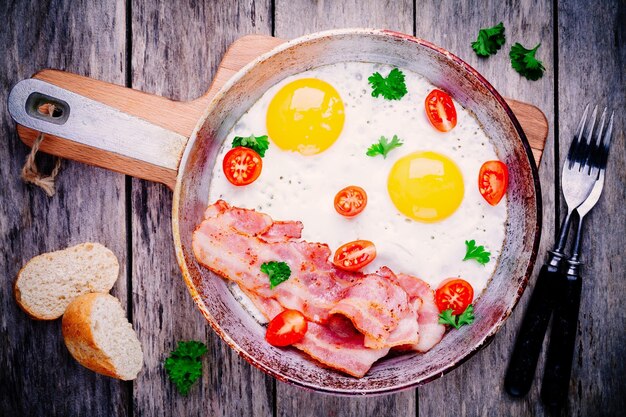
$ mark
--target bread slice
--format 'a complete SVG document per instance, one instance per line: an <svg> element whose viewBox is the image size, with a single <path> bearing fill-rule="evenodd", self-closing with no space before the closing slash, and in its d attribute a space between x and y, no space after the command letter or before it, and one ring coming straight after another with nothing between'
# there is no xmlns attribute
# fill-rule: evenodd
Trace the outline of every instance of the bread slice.
<svg viewBox="0 0 626 417"><path fill-rule="evenodd" d="M71 301L78 296L91 292L108 292L113 286L118 277L119 271L119 263L112 251L98 243L83 243L63 250L47 253L34 257L19 271L14 287L15 298L19 306L33 318L43 320L52 320L61 316Z"/></svg>
<svg viewBox="0 0 626 417"><path fill-rule="evenodd" d="M143 356L140 343L118 299L110 294L102 293L89 293L77 297L67 308L62 320L62 330L66 346L74 358L82 365L98 373L123 380L130 380L136 378L143 365Z"/></svg>

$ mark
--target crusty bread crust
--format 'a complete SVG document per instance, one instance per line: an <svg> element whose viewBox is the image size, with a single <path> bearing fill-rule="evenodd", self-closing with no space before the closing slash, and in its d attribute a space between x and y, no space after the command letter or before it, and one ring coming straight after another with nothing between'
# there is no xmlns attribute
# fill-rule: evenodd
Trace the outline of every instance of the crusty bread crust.
<svg viewBox="0 0 626 417"><path fill-rule="evenodd" d="M22 301L21 293L18 287L18 282L21 275L25 267L22 267L18 273L17 277L14 281L13 286L14 297L19 308L27 314L31 319L43 321L44 320L51 320L55 318L51 318L44 316L37 316L34 312L29 309L27 304Z"/></svg>
<svg viewBox="0 0 626 417"><path fill-rule="evenodd" d="M72 356L81 364L91 370L104 375L120 379L122 379L111 362L111 358L106 355L96 344L91 327L91 312L97 298L101 296L110 296L109 294L99 293L88 293L74 299L67 308L62 319L62 331L65 343Z"/></svg>
<svg viewBox="0 0 626 417"><path fill-rule="evenodd" d="M84 283L79 287L73 287L80 293L109 291L116 281L119 274L119 264L116 256L106 247L98 243L87 242L58 251L42 254L34 257L23 266L18 273L13 285L13 290L16 302L21 309L32 318L38 320L53 320L58 318L64 313L58 309L53 313L43 311L40 309L33 309L29 302L24 298L20 289L20 285L24 286L24 280L34 279L28 273L29 268L37 268L33 265L40 265L43 263L54 263L53 259L78 257L82 261L81 265L85 265L85 261L84 257L91 252L99 258L97 264L102 269L89 281ZM75 295L65 294L64 301L69 304ZM46 290L41 288L41 293L35 297L40 298ZM33 301L33 293L31 288L30 295L30 300Z"/></svg>

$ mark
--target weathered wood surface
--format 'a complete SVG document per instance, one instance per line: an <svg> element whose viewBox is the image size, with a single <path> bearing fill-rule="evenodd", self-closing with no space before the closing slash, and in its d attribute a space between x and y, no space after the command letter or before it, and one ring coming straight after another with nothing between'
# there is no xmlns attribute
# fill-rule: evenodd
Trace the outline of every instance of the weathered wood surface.
<svg viewBox="0 0 626 417"><path fill-rule="evenodd" d="M526 292L518 307L491 344L458 369L440 379L415 390L382 397L349 399L320 395L275 382L247 364L215 336L195 308L182 281L174 258L170 222L171 193L163 186L66 161L59 182L59 193L52 199L20 182L17 175L27 150L16 138L13 124L6 110L2 116L0 235L5 283L0 290L0 415L105 415L314 416L549 415L539 401L540 371L529 397L514 401L503 392L502 383L511 347L530 292ZM502 94L536 104L546 113L552 127L540 169L544 207L544 227L539 263L554 237L559 198L554 175L571 139L571 131L583 103L597 100L620 111L626 106L624 24L626 20L624 0L616 0L591 9L582 2L539 2L509 5L493 0L482 2L343 1L267 0L256 2L118 2L92 8L81 2L42 4L24 1L0 9L0 18L8 24L0 32L0 51L5 60L5 70L0 73L0 102L5 103L8 90L14 83L45 67L60 68L178 99L191 99L205 92L223 53L232 40L246 33L270 34L286 38L326 28L365 26L384 27L412 33L446 47L482 72ZM146 365L136 382L126 383L93 374L72 361L62 343L59 323L34 323L14 305L10 285L21 264L36 254L88 239L99 240L112 248L129 271L118 282L114 292L125 301L127 287L132 291L130 315L144 348ZM624 310L621 301L626 295L622 282L626 269L622 254L626 235L623 115L619 120L607 176L607 190L585 226L585 277L579 336L568 407L561 415L620 415L626 407ZM178 339L207 340L210 351L203 378L187 398L180 397L166 380L161 363ZM542 41L539 56L547 66L546 76L535 83L519 77L510 67L507 50L517 40L528 47ZM508 42L495 57L480 60L469 47L479 28L504 21Z"/></svg>
<svg viewBox="0 0 626 417"><path fill-rule="evenodd" d="M624 258L626 243L626 141L626 1L601 2L591 7L583 7L564 0L559 2L558 53L559 66L558 117L560 126L559 151L562 162L565 157L575 129L586 103L606 106L615 111L616 130L613 138L606 175L604 192L598 204L588 216L584 226L583 245L583 279L582 298L578 329L578 337L569 394L570 405L565 414L581 416L599 415L612 416L623 415L626 408L626 329L626 310L623 302L626 298L626 262ZM566 208L561 203L561 214Z"/></svg>
<svg viewBox="0 0 626 417"><path fill-rule="evenodd" d="M124 416L129 414L132 399L131 384L96 375L77 364L69 354L63 342L60 320L49 322L34 322L16 306L12 292L12 285L18 271L27 260L36 255L85 241L99 241L110 247L120 260L120 278L112 291L126 304L126 209L124 176L108 171L65 160L57 185L57 194L49 199L41 190L23 184L18 175L29 149L18 140L14 123L6 110L8 92L14 84L43 68L53 67L112 82L124 83L125 66L125 1L110 1L105 4L77 0L72 2L52 2L30 1L2 2L0 9L0 54L3 64L0 73L0 222L0 273L3 281L0 287L0 416ZM41 161L51 169L50 159L45 157Z"/></svg>

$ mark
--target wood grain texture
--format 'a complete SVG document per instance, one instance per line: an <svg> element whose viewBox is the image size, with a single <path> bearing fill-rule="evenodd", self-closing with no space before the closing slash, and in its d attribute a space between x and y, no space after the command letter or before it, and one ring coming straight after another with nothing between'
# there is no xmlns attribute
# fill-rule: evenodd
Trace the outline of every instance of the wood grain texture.
<svg viewBox="0 0 626 417"><path fill-rule="evenodd" d="M512 6L504 2L492 0L488 1L469 1L460 3L448 1L438 4L418 1L416 12L416 36L427 39L451 51L466 61L484 75L501 94L531 103L543 110L552 126L554 118L554 104L555 80L552 37L553 12L551 3L542 1L519 2ZM545 415L539 400L539 386L535 383L529 396L521 400L513 400L504 392L503 381L510 354L533 284L547 248L552 243L554 234L555 191L554 184L554 142L553 129L551 129L540 168L540 180L542 189L543 215L542 242L540 246L537 266L527 289L515 310L489 346L478 353L465 364L444 377L419 389L419 415L491 416L514 415ZM537 56L544 62L547 71L539 81L529 81L519 76L511 67L508 54L511 46L516 42L521 42L527 47L542 43ZM475 40L480 28L493 26L502 21L506 29L506 42L497 54L487 59L479 58L471 48L471 42Z"/></svg>
<svg viewBox="0 0 626 417"><path fill-rule="evenodd" d="M133 405L136 416L206 415L211 416L272 416L274 381L249 365L228 347L210 328L190 297L175 259L171 228L172 193L164 186L132 179L132 237L133 315L145 353L145 369L135 384ZM206 92L223 54L234 40L247 33L270 33L270 1L248 3L177 1L144 2L134 1L132 7L132 87L178 100L190 100ZM167 379L162 363L178 340L199 339L207 344L209 352L201 381L193 387L188 397L181 397Z"/></svg>
<svg viewBox="0 0 626 417"><path fill-rule="evenodd" d="M164 167L147 163L133 158L64 139L53 135L46 135L46 139L41 143L40 151L66 159L83 163L154 182L162 183L173 189L175 185L178 171ZM21 126L17 126L18 135L27 146L32 146L40 132Z"/></svg>
<svg viewBox="0 0 626 417"><path fill-rule="evenodd" d="M208 327L189 297L174 258L170 222L171 193L163 186L138 180L127 181L131 205L125 203L125 179L119 174L66 161L58 181L58 194L50 200L39 190L23 184L17 176L28 149L18 141L13 123L6 111L1 116L0 179L0 270L5 278L0 297L0 415L15 416L122 416L126 415L293 416L378 416L575 415L621 415L626 405L624 299L626 221L623 206L626 191L624 120L619 112L604 194L586 223L584 241L585 279L569 406L560 413L548 413L539 402L540 371L536 375L534 388L526 399L512 400L502 391L502 382L512 344L533 284L533 278L517 309L490 345L452 373L419 389L389 396L351 399L320 395L275 382L237 357ZM383 27L412 33L447 48L479 70L501 93L536 105L548 115L551 131L540 168L545 222L538 266L554 236L556 188L554 172L568 147L580 106L596 100L621 112L626 104L624 22L626 18L624 0L608 0L591 8L580 0L548 2L440 2L414 1L249 0L242 4L229 1L130 2L132 51L126 51L125 1L111 0L103 5L79 0L25 1L6 3L0 10L0 52L6 65L0 75L0 103L5 103L10 86L43 68L58 68L122 85L126 71L131 71L132 87L178 100L196 99L198 108L206 106L201 93L206 92L222 54L233 40L247 33L270 34L275 8L274 35L289 38L322 29L362 26ZM45 323L32 321L16 307L9 288L19 267L36 254L92 239L106 244L118 255L122 268L131 263L133 319L145 352L146 366L135 383L125 383L95 374L77 365L63 345L59 322ZM202 379L184 399L170 386L160 363L179 339L207 340L210 351ZM531 82L519 77L510 67L507 50L517 41L528 47L543 42L538 54L548 69L541 81ZM507 42L497 55L479 60L470 48L479 28L501 22L506 26ZM126 301L126 282L122 276L113 292ZM559 144L555 142L553 122L560 119ZM125 212L131 221L131 230L125 230ZM559 66L558 80L553 59L556 52ZM132 59L132 68L126 68L126 57ZM40 158L49 169L50 158Z"/></svg>
<svg viewBox="0 0 626 417"><path fill-rule="evenodd" d="M96 374L82 367L71 357L64 344L61 333L61 321L39 322L31 320L17 306L11 293L12 283L20 267L33 256L86 241L98 241L109 247L120 259L121 273L113 292L126 304L126 242L124 188L124 176L66 160L57 181L57 194L50 199L40 189L25 185L20 179L20 170L29 149L18 140L14 124L4 106L11 86L42 68L53 67L121 84L124 79L125 34L124 1L97 3L77 0L72 2L25 1L3 2L0 8L0 54L3 60L3 68L0 72L0 137L2 141L0 148L0 275L3 279L0 294L0 416L127 416L131 399L130 384ZM50 170L51 159L43 156L38 160Z"/></svg>
<svg viewBox="0 0 626 417"><path fill-rule="evenodd" d="M610 416L623 415L626 408L626 333L624 329L626 313L623 302L626 298L624 249L626 245L626 212L623 207L626 200L626 148L625 137L626 119L623 112L626 107L626 2L617 0L597 3L591 8L581 1L558 1L559 118L560 130L559 147L560 159L564 160L585 103L597 104L615 111L615 127L606 174L604 192L596 206L587 217L583 229L583 285L576 346L569 393L569 406L562 410L561 415L591 416L595 415Z"/></svg>
<svg viewBox="0 0 626 417"><path fill-rule="evenodd" d="M301 0L277 0L275 7L275 36L290 39L310 32L343 27L376 27L390 29L413 34L413 3L409 1L401 1L383 2L375 0L350 0L338 2L321 0L316 2ZM415 416L417 411L416 390L409 390L396 394L367 398L345 398L325 395L300 389L283 383L277 383L277 416L291 417L302 416L370 416L380 415L400 417Z"/></svg>
<svg viewBox="0 0 626 417"><path fill-rule="evenodd" d="M523 129L531 149L536 165L540 166L543 153L546 143L547 137L549 133L549 125L545 114L537 107L533 105L516 100L510 99L506 99L507 103L513 111Z"/></svg>

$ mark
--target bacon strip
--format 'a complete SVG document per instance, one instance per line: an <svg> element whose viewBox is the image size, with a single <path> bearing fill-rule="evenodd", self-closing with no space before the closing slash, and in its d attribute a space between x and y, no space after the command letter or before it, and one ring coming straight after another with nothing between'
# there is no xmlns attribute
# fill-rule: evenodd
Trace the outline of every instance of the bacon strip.
<svg viewBox="0 0 626 417"><path fill-rule="evenodd" d="M252 292L247 291L242 288L242 292L251 300L254 305L263 315L268 321L270 321L284 310L284 308L279 302L274 299L262 297Z"/></svg>
<svg viewBox="0 0 626 417"><path fill-rule="evenodd" d="M261 235L262 239L268 242L277 242L284 241L292 239L300 239L303 225L300 221L274 221L271 227Z"/></svg>
<svg viewBox="0 0 626 417"><path fill-rule="evenodd" d="M208 206L204 213L203 219L207 219L212 217L216 217L219 213L222 213L231 207L223 200L218 200L213 204Z"/></svg>
<svg viewBox="0 0 626 417"><path fill-rule="evenodd" d="M396 329L402 318L406 316L409 311L407 294L403 289L389 280L377 275L368 275L346 290L342 299L330 310L330 314L341 314L351 319L355 327L370 339L376 343L384 346L392 331Z"/></svg>
<svg viewBox="0 0 626 417"><path fill-rule="evenodd" d="M374 362L383 357L389 352L389 348L377 349L370 349L365 347L363 342L364 336L353 328L343 325L343 330L338 331L329 327L315 323L309 323L307 333L302 341L293 345L321 363L360 379L368 372Z"/></svg>
<svg viewBox="0 0 626 417"><path fill-rule="evenodd" d="M410 348L419 352L425 352L429 350L439 342L444 336L446 329L445 325L439 323L439 310L436 305L434 292L426 282L416 277L405 274L398 274L394 279L396 283L402 287L407 293L412 301L419 300L420 304L418 312L419 339L417 343L411 345Z"/></svg>
<svg viewBox="0 0 626 417"><path fill-rule="evenodd" d="M367 336L365 338L364 345L370 348L391 348L399 346L410 346L418 343L419 339L418 310L421 305L421 300L418 297L409 303L409 308L406 315L400 321L398 325L384 342L378 341Z"/></svg>

